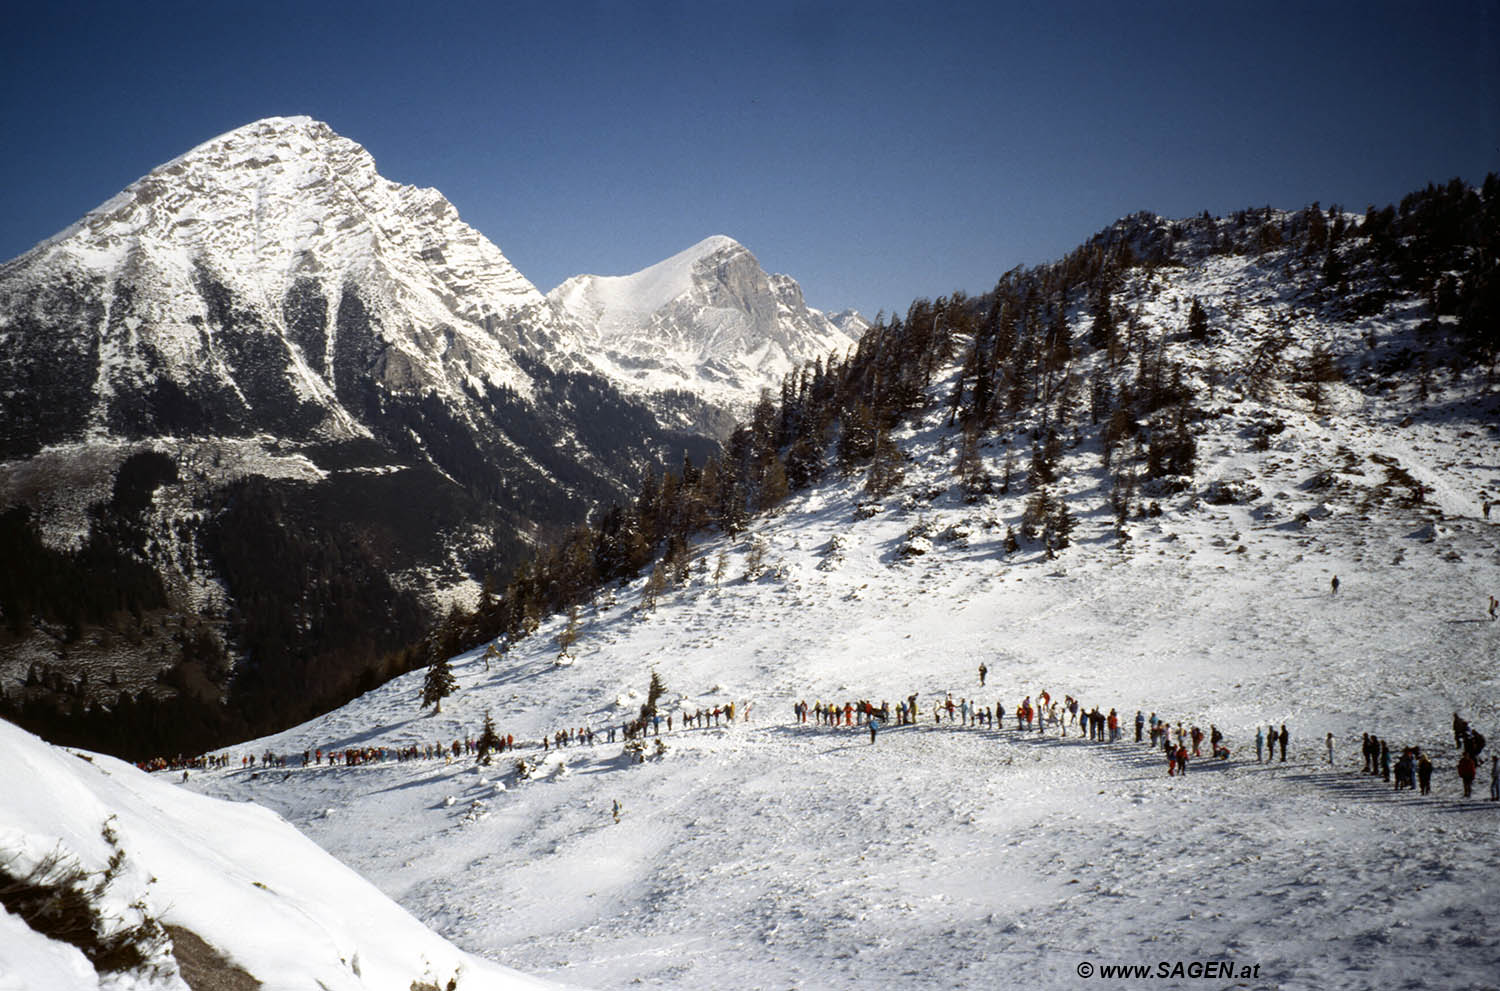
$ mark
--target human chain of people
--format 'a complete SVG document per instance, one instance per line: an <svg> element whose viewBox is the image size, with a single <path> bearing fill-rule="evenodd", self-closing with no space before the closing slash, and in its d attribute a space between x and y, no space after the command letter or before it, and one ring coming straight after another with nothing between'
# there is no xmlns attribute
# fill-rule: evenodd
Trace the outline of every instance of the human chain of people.
<svg viewBox="0 0 1500 991"><path fill-rule="evenodd" d="M872 746L883 729L922 728L1005 731L1010 734L1069 737L1092 743L1120 744L1133 726L1133 743L1161 753L1167 776L1180 777L1198 760L1228 763L1233 758L1224 733L1212 722L1206 730L1194 723L1174 722L1139 708L1128 722L1115 708L1088 707L1069 693L1058 700L1045 688L1011 706L999 699L992 704L944 692L926 700L915 692L895 702L801 700L793 704L793 725L867 733ZM639 737L657 737L750 723L750 701L694 708L686 706L596 728L590 725L560 729L530 741L518 742L513 734L498 734L487 746L474 734L448 741L392 747L379 746L312 748L297 753L219 754L153 760L138 765L146 771L179 771L239 768L250 771L303 767L357 767L416 761L457 761L522 750L546 753L577 747L622 744ZM1362 772L1393 783L1393 789L1429 794L1436 763L1419 745L1397 747L1366 732L1361 739ZM1454 712L1453 728L1458 757L1454 767L1467 799L1480 770L1486 738ZM1291 734L1284 723L1255 728L1254 746L1256 763L1287 763ZM1500 801L1500 754L1489 754L1489 801ZM1329 767L1334 766L1337 740L1328 732L1321 747ZM979 666L980 687L984 687L989 670Z"/></svg>
<svg viewBox="0 0 1500 991"><path fill-rule="evenodd" d="M469 757L478 759L486 754L481 735L466 734L463 738L395 747L381 746L311 748L289 754L268 750L237 755L225 753L159 758L138 762L137 767L148 772L179 772L227 769L237 765L243 770L286 769L312 767L348 767L435 760L450 763ZM663 733L705 730L737 723L750 723L751 701L696 708L683 706L673 712L655 713L643 722L639 719L607 724L599 729L589 725L562 728L530 741L518 741L513 733L498 734L486 752L497 755L520 750L549 752L566 748L623 742L638 736L659 736Z"/></svg>
<svg viewBox="0 0 1500 991"><path fill-rule="evenodd" d="M877 705L867 700L831 703L799 701L792 706L795 724L867 732L872 746L883 727L918 727L926 725L964 729L1004 730L1009 715L1013 733L1070 736L1096 743L1118 744L1127 730L1117 708L1102 711L1098 705L1086 709L1078 699L1068 694L1059 701L1046 689L1025 697L1009 711L1003 699L991 705L966 698L955 699L950 691L922 703L917 692L891 706L887 700ZM1211 722L1206 731L1196 724L1174 723L1138 708L1133 717L1134 743L1162 752L1167 776L1185 776L1192 761L1203 759L1229 763L1232 754L1222 731ZM1459 754L1455 767L1465 798L1471 798L1486 738L1454 712L1454 735ZM1404 747L1396 764L1395 790L1418 789L1421 795L1430 795L1434 762L1418 745ZM1256 763L1286 763L1291 735L1285 723L1255 728ZM1364 773L1381 773L1382 751L1386 781L1393 780L1386 741L1376 741L1375 757L1371 758L1371 734L1363 734ZM1489 755L1489 800L1500 802L1500 755ZM1337 741L1330 731L1322 742L1328 766L1334 766ZM982 663L978 670L980 687L986 684L988 670Z"/></svg>

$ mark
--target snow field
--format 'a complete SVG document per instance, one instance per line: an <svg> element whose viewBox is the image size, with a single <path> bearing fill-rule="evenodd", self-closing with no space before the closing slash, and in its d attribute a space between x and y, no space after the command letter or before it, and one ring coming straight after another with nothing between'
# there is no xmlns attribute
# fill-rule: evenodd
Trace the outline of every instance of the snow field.
<svg viewBox="0 0 1500 991"><path fill-rule="evenodd" d="M1199 377L1198 469L1185 492L1140 495L1162 507L1115 534L1096 440L1064 450L1056 488L1078 521L1071 546L1049 561L1035 546L1005 554L1005 529L1019 526L1026 488L966 506L953 489L954 438L942 403L895 437L909 456L903 487L870 514L857 477L800 494L742 538L703 541L710 575L721 552L729 562L722 585L699 573L641 614L641 578L584 608L573 664L556 665L557 616L487 672L475 651L455 661L461 687L437 717L416 710L420 671L246 751L438 742L475 734L486 709L522 742L571 726L618 724L633 714L654 668L667 683L671 712L736 701L752 721L667 735L667 754L632 766L614 744L552 751L529 781L509 769L413 764L251 776L237 770L195 776L193 788L270 805L460 946L512 967L590 987L784 988L1078 986L1077 966L1223 960L1261 968L1249 986L1287 988L1500 987L1496 899L1500 803L1460 799L1449 720L1455 710L1500 742L1500 626L1483 615L1487 594L1500 594L1500 532L1480 507L1500 492L1494 385L1459 376L1424 404L1405 379L1383 383L1361 344L1371 334L1389 351L1414 344L1415 311L1346 324L1309 310L1281 284L1276 262L1215 258L1120 290L1143 328ZM932 726L930 705L947 694L1013 707L1044 689L1132 720L1136 709L1226 733L1230 761L1194 761L1186 778L1167 778L1163 760L1134 743L1099 745L1076 739ZM1285 330L1289 358L1330 340L1359 388L1331 387L1320 411L1290 386L1247 397L1234 379L1264 335ZM926 721L879 734L790 725L793 702L895 701L919 691ZM1425 749L1438 763L1433 796L1398 795L1358 771L1361 732ZM1213 354L1224 382L1208 397L1206 357L1179 336L1192 296L1223 306ZM1022 422L983 449L997 479L1009 446L1024 477L1032 425ZM1285 722L1292 736L1288 763L1253 761L1255 729ZM1216 479L1260 493L1220 506L1205 498ZM769 571L747 580L746 552L761 540ZM1324 734L1336 736L1335 766L1324 758Z"/></svg>
<svg viewBox="0 0 1500 991"><path fill-rule="evenodd" d="M1497 723L1494 657L1500 631L1481 619L1476 592L1495 577L1493 531L1473 520L1449 521L1462 561L1412 536L1404 522L1336 519L1304 529L1255 528L1244 507L1214 507L1140 528L1128 552L1115 552L1080 526L1079 546L1054 561L998 553L1003 529L901 564L893 551L915 515L968 516L971 508L945 505L851 521L854 486L797 499L763 530L773 574L751 583L740 578L745 540L730 545L729 579L718 589L700 577L642 617L635 586L584 614L576 664L554 665L556 619L487 673L475 653L455 664L462 686L438 718L416 712L418 672L315 722L263 743L274 750L446 740L475 730L486 707L521 741L567 726L618 724L637 707L653 666L664 675L673 709L751 700L751 723L667 734L667 756L630 766L616 744L551 751L532 781L517 782L505 757L490 769L418 764L249 777L238 770L194 778L206 790L270 804L457 944L518 969L585 986L858 987L873 975L898 986L980 986L1017 972L1047 987L1074 982L1076 963L1216 959L1260 963L1269 987L1362 987L1420 979L1427 986L1483 986L1492 976L1497 808L1457 799L1448 716L1458 708L1489 735ZM1136 708L1227 733L1231 762L1197 761L1180 781L1143 747L1018 734L931 726L930 704L946 694L1013 706L1044 688L1132 718ZM919 690L926 721L878 734L790 726L792 702L901 699ZM1434 797L1393 796L1357 771L1360 732L1424 746L1440 762ZM1252 758L1255 727L1286 721L1292 733L1291 762L1259 767ZM843 543L839 567L820 570L835 533ZM1321 740L1333 731L1339 765L1326 768ZM702 548L712 570L719 544ZM474 800L490 814L472 822Z"/></svg>

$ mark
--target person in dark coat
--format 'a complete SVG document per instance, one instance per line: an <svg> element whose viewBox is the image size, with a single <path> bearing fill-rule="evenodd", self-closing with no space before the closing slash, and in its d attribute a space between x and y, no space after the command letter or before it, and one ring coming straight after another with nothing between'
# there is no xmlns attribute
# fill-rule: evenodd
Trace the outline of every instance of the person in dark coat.
<svg viewBox="0 0 1500 991"><path fill-rule="evenodd" d="M1289 734L1284 722L1280 728L1278 739L1280 750L1280 762L1286 762L1286 751L1289 739Z"/></svg>
<svg viewBox="0 0 1500 991"><path fill-rule="evenodd" d="M1420 795L1430 795L1433 766L1429 758L1418 748L1416 752L1417 756L1417 763L1416 768Z"/></svg>
<svg viewBox="0 0 1500 991"><path fill-rule="evenodd" d="M1394 779L1394 790L1400 790L1413 787L1414 763L1414 758L1410 748L1406 748L1397 762Z"/></svg>

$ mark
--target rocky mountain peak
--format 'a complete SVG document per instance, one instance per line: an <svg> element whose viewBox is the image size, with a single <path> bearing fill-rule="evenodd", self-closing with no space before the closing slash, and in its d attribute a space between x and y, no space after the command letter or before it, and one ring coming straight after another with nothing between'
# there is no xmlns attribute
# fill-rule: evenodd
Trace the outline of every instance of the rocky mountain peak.
<svg viewBox="0 0 1500 991"><path fill-rule="evenodd" d="M403 282L438 282L463 315L474 318L542 303L541 295L488 240L460 220L457 210L436 190L393 183L379 175L373 156L359 144L335 133L327 124L305 117L270 117L232 130L153 170L73 225L19 260L109 270L144 254L205 263L223 271L251 272L273 294L282 287L274 283L312 274L339 280L368 276Z"/></svg>
<svg viewBox="0 0 1500 991"><path fill-rule="evenodd" d="M800 285L790 276L767 273L753 254L733 238L717 234L634 274L621 276L580 275L569 279L548 294L548 300L592 334L592 360L604 375L643 391L691 390L727 407L746 410L765 387L775 388L786 373L817 357L852 346L863 326L856 318L840 323L806 305Z"/></svg>

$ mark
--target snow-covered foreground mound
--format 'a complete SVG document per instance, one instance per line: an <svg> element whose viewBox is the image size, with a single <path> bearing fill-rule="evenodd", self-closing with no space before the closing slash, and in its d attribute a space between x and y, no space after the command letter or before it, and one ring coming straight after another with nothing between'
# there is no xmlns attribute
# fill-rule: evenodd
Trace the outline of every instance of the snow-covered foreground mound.
<svg viewBox="0 0 1500 991"><path fill-rule="evenodd" d="M394 991L444 987L457 976L460 989L551 987L462 953L265 808L204 798L110 758L58 749L0 720L0 885L7 904L37 908L45 899L21 893L22 882L44 876L59 886L98 891L88 897L106 938L130 926L138 930L139 967L99 973L74 942L46 938L15 913L0 910L0 987L8 991L71 991L96 988L387 989ZM78 900L60 896L52 902L80 908ZM35 870L50 861L54 870Z"/></svg>
<svg viewBox="0 0 1500 991"><path fill-rule="evenodd" d="M1500 534L1468 489L1494 483L1493 449L1460 425L1392 447L1351 415L1336 434L1309 417L1290 417L1283 446L1224 465L1265 494L1253 504L1208 505L1191 492L1169 498L1163 517L1131 524L1134 539L1116 548L1101 490L1079 500L1074 546L1052 561L1035 551L1003 552L1012 503L965 507L949 490L939 413L901 439L913 456L905 493L868 515L853 484L801 496L747 540L703 545L704 566L642 613L639 581L584 612L572 663L556 663L557 618L489 670L476 651L454 662L461 687L437 716L418 712L418 672L318 720L243 749L296 755L289 774L228 769L195 776L189 787L270 805L458 945L513 967L597 988L645 983L692 988L1077 986L1081 966L1162 965L1232 962L1238 988L1496 987L1500 982L1500 803L1488 803L1489 750L1474 799L1461 798L1450 719L1455 710L1500 742L1500 625L1485 617L1486 593L1500 585ZM1226 733L1231 759L1195 761L1184 778L1132 738L1107 745L1059 735L935 724L931 706L949 695L1013 709L1044 689L1132 719L1137 709ZM303 749L437 744L477 735L486 709L524 748L483 769L471 759L301 768ZM897 701L918 692L921 725L868 732L793 723L793 702ZM1438 766L1432 795L1422 797L1361 773L1361 732L1430 752ZM602 736L638 708L654 668L668 685L673 727L638 765ZM1384 500L1379 465L1393 456L1444 498L1420 511ZM1255 729L1285 723L1292 737L1287 762L1256 763ZM731 701L750 719L683 731L680 713ZM541 735L587 725L599 732L594 746L532 749ZM1328 462L1347 468L1332 489L1317 479ZM760 554L768 570L747 580L746 562ZM1206 462L1219 455L1213 434L1200 441ZM541 762L523 781L514 757Z"/></svg>

